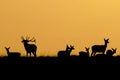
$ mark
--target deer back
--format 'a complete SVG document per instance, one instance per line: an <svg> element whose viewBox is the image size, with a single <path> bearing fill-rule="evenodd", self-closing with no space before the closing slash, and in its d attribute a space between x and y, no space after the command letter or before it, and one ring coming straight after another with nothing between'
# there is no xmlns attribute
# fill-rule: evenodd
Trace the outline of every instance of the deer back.
<svg viewBox="0 0 120 80"><path fill-rule="evenodd" d="M110 39L104 39L104 45L93 45L92 47L92 51L91 56L95 55L93 56L95 56L96 52L102 52L104 54L105 51L107 47L107 44L110 42L108 40Z"/></svg>

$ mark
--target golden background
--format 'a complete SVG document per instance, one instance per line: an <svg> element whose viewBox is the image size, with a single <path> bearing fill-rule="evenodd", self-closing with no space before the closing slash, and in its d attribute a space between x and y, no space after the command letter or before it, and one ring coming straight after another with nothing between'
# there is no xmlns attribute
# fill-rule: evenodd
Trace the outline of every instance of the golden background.
<svg viewBox="0 0 120 80"><path fill-rule="evenodd" d="M79 50L80 51L84 51L86 47L90 47L95 44L104 44L104 38L109 38L109 42L107 49L108 49L112 48L110 47L117 48L117 53L115 54L119 55L120 39L120 9L120 1L118 0L0 0L0 54L1 56L6 55L6 52L4 48L6 45L6 47L10 46L11 47L10 51L17 51L21 52L24 57L25 53L25 50L23 45L21 42L21 36L30 36L30 38L35 37L36 39L36 44L38 48L37 53L38 56L51 56L56 55L59 50L64 50L66 46L66 44L73 45L74 45L75 49L72 53L71 55L78 55Z"/></svg>

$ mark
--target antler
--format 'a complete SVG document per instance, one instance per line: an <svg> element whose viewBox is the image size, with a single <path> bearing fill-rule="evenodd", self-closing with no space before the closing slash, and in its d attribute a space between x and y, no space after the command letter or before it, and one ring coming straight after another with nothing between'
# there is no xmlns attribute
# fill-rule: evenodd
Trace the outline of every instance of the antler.
<svg viewBox="0 0 120 80"><path fill-rule="evenodd" d="M30 37L26 36L26 39L23 38L25 37L21 36L21 39L24 40L28 41L29 42L35 42L36 44L36 39L33 37L31 40Z"/></svg>
<svg viewBox="0 0 120 80"><path fill-rule="evenodd" d="M26 40L29 40L30 37L26 36Z"/></svg>
<svg viewBox="0 0 120 80"><path fill-rule="evenodd" d="M34 37L30 40L28 41L35 42L36 44L36 39Z"/></svg>

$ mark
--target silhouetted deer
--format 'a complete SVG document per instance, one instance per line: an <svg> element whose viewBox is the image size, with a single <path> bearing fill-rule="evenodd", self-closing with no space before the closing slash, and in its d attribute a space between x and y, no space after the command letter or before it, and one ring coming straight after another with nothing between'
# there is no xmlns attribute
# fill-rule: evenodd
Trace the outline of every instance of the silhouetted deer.
<svg viewBox="0 0 120 80"><path fill-rule="evenodd" d="M31 58L31 54L32 52L35 58L36 56L37 46L34 44L29 44L29 42L35 42L34 36L32 39L28 39L30 38L28 37L27 36L25 40L24 37L20 37L22 38L23 45L24 43L24 49L25 47L27 57L28 57L28 53L29 53Z"/></svg>
<svg viewBox="0 0 120 80"><path fill-rule="evenodd" d="M80 57L89 57L89 50L90 48L85 47L85 50L87 51L80 51L79 54Z"/></svg>
<svg viewBox="0 0 120 80"><path fill-rule="evenodd" d="M11 52L9 51L10 47L7 48L6 46L5 48L7 52L8 57L20 57L21 55L21 53L19 52Z"/></svg>
<svg viewBox="0 0 120 80"><path fill-rule="evenodd" d="M91 56L95 56L96 52L102 52L104 54L107 47L107 44L110 42L108 40L110 39L104 39L104 45L93 45L92 47L92 51Z"/></svg>
<svg viewBox="0 0 120 80"><path fill-rule="evenodd" d="M71 51L74 50L74 46L70 45L70 48L67 44L66 49L67 50L62 50L58 52L58 57L66 57L70 56Z"/></svg>
<svg viewBox="0 0 120 80"><path fill-rule="evenodd" d="M113 56L114 53L115 55L117 48L113 49L115 48L110 48L112 49L108 49L106 52L106 55L109 56Z"/></svg>

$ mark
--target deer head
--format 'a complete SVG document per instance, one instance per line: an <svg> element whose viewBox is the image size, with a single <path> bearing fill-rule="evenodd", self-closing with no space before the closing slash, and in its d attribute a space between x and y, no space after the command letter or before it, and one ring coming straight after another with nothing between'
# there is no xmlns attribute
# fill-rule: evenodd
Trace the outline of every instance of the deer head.
<svg viewBox="0 0 120 80"><path fill-rule="evenodd" d="M115 48L111 48L114 55L114 53L116 53L117 48L113 49Z"/></svg>
<svg viewBox="0 0 120 80"><path fill-rule="evenodd" d="M74 47L74 45L70 45L70 49L72 50L76 49Z"/></svg>

